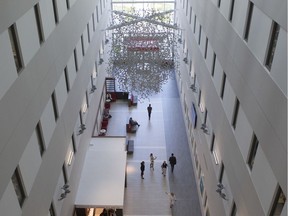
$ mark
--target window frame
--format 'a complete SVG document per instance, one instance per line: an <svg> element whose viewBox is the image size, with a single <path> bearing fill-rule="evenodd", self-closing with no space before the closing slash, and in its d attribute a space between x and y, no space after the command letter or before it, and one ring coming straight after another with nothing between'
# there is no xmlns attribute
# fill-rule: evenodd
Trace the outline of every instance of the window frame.
<svg viewBox="0 0 288 216"><path fill-rule="evenodd" d="M24 184L21 174L21 172L19 166L17 166L11 178L12 183L17 197L17 199L21 208L22 208L24 203L27 198L27 195Z"/></svg>
<svg viewBox="0 0 288 216"><path fill-rule="evenodd" d="M46 150L45 146L45 142L42 128L41 123L40 121L39 121L36 126L35 131L38 143L39 150L41 158L43 156Z"/></svg>
<svg viewBox="0 0 288 216"><path fill-rule="evenodd" d="M274 58L274 56L276 48L279 35L280 31L280 26L277 22L273 21L271 25L271 31L268 44L267 47L267 53L265 59L265 66L268 70L269 71L271 70Z"/></svg>
<svg viewBox="0 0 288 216"><path fill-rule="evenodd" d="M244 39L247 43L248 41L250 30L251 23L253 14L254 4L253 2L249 1L247 11L245 26L244 31Z"/></svg>
<svg viewBox="0 0 288 216"><path fill-rule="evenodd" d="M42 21L41 17L41 13L39 3L38 3L34 5L34 11L37 27L39 42L40 45L44 43L44 34Z"/></svg>
<svg viewBox="0 0 288 216"><path fill-rule="evenodd" d="M235 131L237 122L239 112L240 104L240 102L236 96L234 107L233 115L231 124Z"/></svg>
<svg viewBox="0 0 288 216"><path fill-rule="evenodd" d="M18 36L17 28L16 23L13 23L8 29L9 36L11 48L12 48L13 58L14 56L14 61L18 75L23 69L24 67L24 62L22 54L22 52Z"/></svg>
<svg viewBox="0 0 288 216"><path fill-rule="evenodd" d="M232 22L234 10L235 0L231 0L230 5L229 19L230 22Z"/></svg>
<svg viewBox="0 0 288 216"><path fill-rule="evenodd" d="M253 168L257 152L259 144L259 141L255 133L253 133L251 141L250 148L247 161L248 166L251 172L253 169Z"/></svg>
<svg viewBox="0 0 288 216"><path fill-rule="evenodd" d="M225 90L226 82L226 74L224 70L223 72L222 79L220 93L220 98L223 100Z"/></svg>

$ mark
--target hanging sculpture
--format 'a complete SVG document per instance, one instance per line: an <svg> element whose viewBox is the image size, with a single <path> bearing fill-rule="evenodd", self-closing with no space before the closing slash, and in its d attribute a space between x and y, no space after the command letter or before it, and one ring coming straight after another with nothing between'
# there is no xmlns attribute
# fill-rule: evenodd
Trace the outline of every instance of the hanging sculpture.
<svg viewBox="0 0 288 216"><path fill-rule="evenodd" d="M111 37L111 41L109 50L108 75L116 78L116 80L119 90L132 93L138 95L139 100L147 98L151 95L161 92L163 84L165 84L171 76L177 66L175 63L179 61L176 49L179 39L177 35L179 28L173 24L173 14L174 10L159 12L150 9L138 11L131 9L131 13L112 11L112 17L113 23L106 29Z"/></svg>

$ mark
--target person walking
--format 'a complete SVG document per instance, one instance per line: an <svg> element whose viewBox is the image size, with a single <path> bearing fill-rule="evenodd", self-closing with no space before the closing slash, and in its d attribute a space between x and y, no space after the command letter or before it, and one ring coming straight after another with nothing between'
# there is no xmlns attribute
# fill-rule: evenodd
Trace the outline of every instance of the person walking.
<svg viewBox="0 0 288 216"><path fill-rule="evenodd" d="M154 172L154 162L157 158L155 155L154 157L152 152L150 155L150 170L151 168Z"/></svg>
<svg viewBox="0 0 288 216"><path fill-rule="evenodd" d="M148 107L147 106L148 116L148 117L150 121L152 111L152 107L150 103Z"/></svg>
<svg viewBox="0 0 288 216"><path fill-rule="evenodd" d="M146 162L142 161L140 166L141 174L141 178L144 179L145 163Z"/></svg>
<svg viewBox="0 0 288 216"><path fill-rule="evenodd" d="M162 170L163 177L164 176L166 176L166 172L168 164L167 165L166 161L164 161L161 166Z"/></svg>
<svg viewBox="0 0 288 216"><path fill-rule="evenodd" d="M171 209L174 205L176 200L176 195L172 192L168 193L170 192L165 192L169 197L169 201L170 207Z"/></svg>
<svg viewBox="0 0 288 216"><path fill-rule="evenodd" d="M175 166L177 162L176 158L173 153L172 153L169 159L169 161L171 166L171 170L172 174L174 170L174 166Z"/></svg>

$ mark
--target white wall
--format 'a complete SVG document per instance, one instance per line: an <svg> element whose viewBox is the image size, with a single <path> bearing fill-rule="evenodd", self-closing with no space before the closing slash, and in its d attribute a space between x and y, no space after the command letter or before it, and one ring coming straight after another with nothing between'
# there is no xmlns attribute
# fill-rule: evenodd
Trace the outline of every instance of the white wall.
<svg viewBox="0 0 288 216"><path fill-rule="evenodd" d="M246 19L246 15L248 4L248 0L235 0L234 5L234 10L233 15L232 24L240 38L243 38L244 34L244 30Z"/></svg>
<svg viewBox="0 0 288 216"><path fill-rule="evenodd" d="M15 192L14 187L11 181L10 181L0 201L0 210L1 214L6 215L21 216L21 208L20 208L16 193Z"/></svg>
<svg viewBox="0 0 288 216"><path fill-rule="evenodd" d="M61 76L59 80L55 89L56 98L57 102L59 115L61 115L63 109L67 99L67 93L66 84L65 75L64 71L63 71Z"/></svg>
<svg viewBox="0 0 288 216"><path fill-rule="evenodd" d="M51 0L40 0L39 4L40 8L41 20L42 20L43 30L45 40L47 40L50 34L51 34L55 27L55 22L53 9L53 5Z"/></svg>
<svg viewBox="0 0 288 216"><path fill-rule="evenodd" d="M278 40L274 56L272 67L270 72L272 77L275 81L279 87L287 97L287 31L283 30L283 28L280 28L280 31L278 36Z"/></svg>
<svg viewBox="0 0 288 216"><path fill-rule="evenodd" d="M24 65L27 65L28 63L33 57L36 53L40 47L38 33L36 21L35 17L34 8L31 8L29 11L16 22L18 36L21 48Z"/></svg>
<svg viewBox="0 0 288 216"><path fill-rule="evenodd" d="M59 21L61 21L66 14L67 12L67 7L66 0L56 0L57 4L58 14Z"/></svg>
<svg viewBox="0 0 288 216"><path fill-rule="evenodd" d="M7 30L1 34L0 37L0 66L1 64L0 72L1 76L0 83L0 100L4 95L9 88L16 79L17 77L17 72L16 67L14 61L12 50L10 43L8 31Z"/></svg>
<svg viewBox="0 0 288 216"><path fill-rule="evenodd" d="M262 63L264 62L267 47L272 21L265 14L256 7L254 7L250 26L250 30L248 40L248 46L258 60Z"/></svg>
<svg viewBox="0 0 288 216"><path fill-rule="evenodd" d="M261 147L261 142L258 147L257 152L254 163L253 168L251 173L251 177L258 195L259 197L265 213L266 214L268 215L275 192L277 185L277 180L274 175L272 170L267 160Z"/></svg>
<svg viewBox="0 0 288 216"><path fill-rule="evenodd" d="M47 149L50 143L50 140L51 138L56 125L55 123L55 119L54 115L52 102L51 97L47 104L43 112L40 120L41 122L41 126L43 134L44 140L44 142Z"/></svg>
<svg viewBox="0 0 288 216"><path fill-rule="evenodd" d="M25 190L28 196L29 196L31 190L35 179L41 164L42 160L39 149L37 136L35 132L34 132L31 137L23 153L19 163L19 167L21 171L22 178L25 188Z"/></svg>

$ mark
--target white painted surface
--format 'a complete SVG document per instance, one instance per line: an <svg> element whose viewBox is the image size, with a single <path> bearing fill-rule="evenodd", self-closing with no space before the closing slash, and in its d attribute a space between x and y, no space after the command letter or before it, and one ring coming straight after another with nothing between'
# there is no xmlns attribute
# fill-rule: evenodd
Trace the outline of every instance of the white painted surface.
<svg viewBox="0 0 288 216"><path fill-rule="evenodd" d="M126 163L127 153L121 149L123 143L123 139L117 143L117 138L111 138L116 140L116 142L107 141L109 138L103 138L104 143L102 143L101 139L98 139L99 145L96 147L97 144L93 144L94 146L87 151L84 166L82 172L75 203L75 206L84 208L87 207L108 207L123 208L124 202L124 189L125 179ZM115 151L115 148L120 149ZM106 144L104 140L106 140Z"/></svg>
<svg viewBox="0 0 288 216"><path fill-rule="evenodd" d="M64 70L57 84L55 89L57 104L59 115L61 115L63 109L67 99L67 93L66 84L65 75Z"/></svg>
<svg viewBox="0 0 288 216"><path fill-rule="evenodd" d="M58 14L59 21L61 21L64 16L66 15L67 11L67 7L66 0L56 0L57 4Z"/></svg>
<svg viewBox="0 0 288 216"><path fill-rule="evenodd" d="M30 60L31 60L38 50L40 48L39 39L36 21L35 16L34 8L31 8L29 11L16 22L19 41L21 49L24 65L27 65Z"/></svg>
<svg viewBox="0 0 288 216"><path fill-rule="evenodd" d="M21 210L12 182L10 181L0 201L0 209L1 215L6 215L21 216Z"/></svg>
<svg viewBox="0 0 288 216"><path fill-rule="evenodd" d="M4 95L9 88L16 79L17 77L17 72L16 67L14 61L12 50L10 43L9 35L7 30L1 34L0 37L0 66L1 64L0 71L1 76L0 83L0 100Z"/></svg>
<svg viewBox="0 0 288 216"><path fill-rule="evenodd" d="M50 140L52 136L55 126L55 120L53 108L52 103L51 97L46 106L46 107L43 112L41 118L41 125L43 133L44 141L46 148L47 148L50 143Z"/></svg>
<svg viewBox="0 0 288 216"><path fill-rule="evenodd" d="M53 5L51 0L41 0L39 3L40 7L40 11L42 20L44 36L45 40L47 40L50 34L51 34L55 27L55 22L53 9Z"/></svg>
<svg viewBox="0 0 288 216"><path fill-rule="evenodd" d="M20 160L19 165L21 172L22 178L25 188L27 194L28 196L30 192L37 174L40 167L42 161L40 153L38 144L38 140L35 132L34 132L31 137L24 151Z"/></svg>

